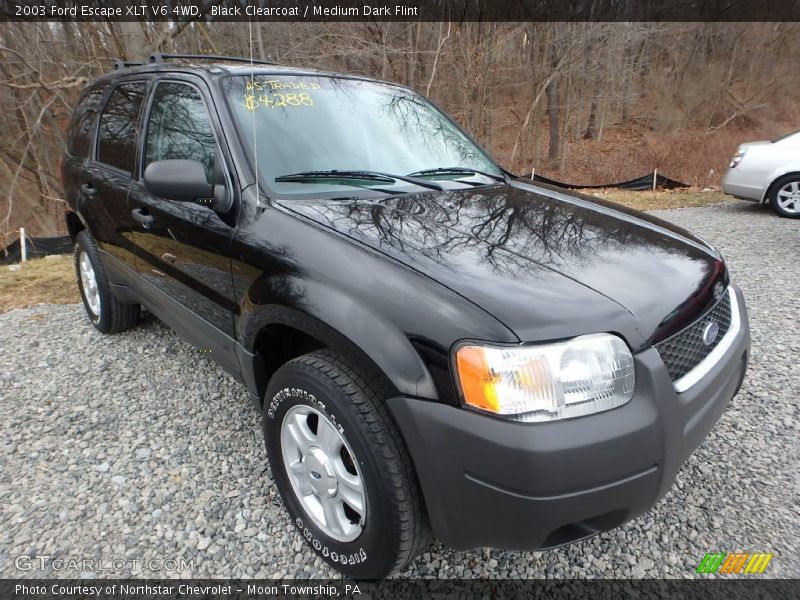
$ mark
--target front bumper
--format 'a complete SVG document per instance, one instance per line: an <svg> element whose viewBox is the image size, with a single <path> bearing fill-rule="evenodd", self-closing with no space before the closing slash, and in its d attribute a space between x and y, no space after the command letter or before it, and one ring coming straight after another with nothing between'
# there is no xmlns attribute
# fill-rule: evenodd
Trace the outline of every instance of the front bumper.
<svg viewBox="0 0 800 600"><path fill-rule="evenodd" d="M444 544L459 549L487 546L514 550L533 550L557 546L608 530L647 510L670 489L681 466L714 426L743 381L750 348L749 324L741 291L736 288L742 326L731 347L700 382L678 395L657 351L653 347L635 356L636 394L627 405L594 415L550 423L516 423L433 402L400 397L389 400L389 406L402 431L413 458L435 534Z"/></svg>

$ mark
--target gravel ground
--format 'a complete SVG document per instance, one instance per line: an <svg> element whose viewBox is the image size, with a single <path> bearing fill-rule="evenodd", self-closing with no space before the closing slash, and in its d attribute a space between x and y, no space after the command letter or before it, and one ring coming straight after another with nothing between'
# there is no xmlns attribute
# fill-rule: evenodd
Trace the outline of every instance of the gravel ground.
<svg viewBox="0 0 800 600"><path fill-rule="evenodd" d="M204 355L150 317L132 332L106 338L89 326L79 305L37 307L0 314L0 405L4 414L0 427L0 577L53 575L52 570L18 571L14 559L20 555L48 555L65 559L103 559L107 565L82 565L81 576L324 577L336 575L307 549L284 511L267 469L259 419L244 388L225 374ZM672 491L652 511L614 531L547 553L517 553L486 549L461 553L434 545L410 567L405 576L478 577L689 577L708 550L774 552L767 574L779 577L800 577L800 505L800 424L798 371L800 295L800 222L782 219L751 203L728 202L714 206L662 212L658 215L690 229L721 248L748 302L753 336L752 362L745 384L713 432L683 468ZM110 571L108 563L135 560L144 568ZM178 559L177 571L159 570L158 560ZM74 577L79 573L64 570L53 574Z"/></svg>

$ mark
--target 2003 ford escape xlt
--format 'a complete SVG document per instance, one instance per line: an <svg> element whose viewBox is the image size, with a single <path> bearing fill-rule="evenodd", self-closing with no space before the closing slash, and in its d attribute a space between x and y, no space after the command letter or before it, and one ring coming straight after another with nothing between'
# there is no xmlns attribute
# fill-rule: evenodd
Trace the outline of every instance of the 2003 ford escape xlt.
<svg viewBox="0 0 800 600"><path fill-rule="evenodd" d="M460 549L489 546L523 551L553 547L611 529L645 511L669 490L681 465L714 425L743 381L750 343L744 300L715 248L667 222L605 202L526 181L503 170L444 114L413 90L364 78L260 64L237 65L237 60L154 55L148 65L123 65L87 86L71 122L63 173L80 290L90 321L104 334L134 327L141 305L198 346L246 385L263 416L267 455L287 512L313 550L348 577L380 578L404 568L434 535L445 544Z"/></svg>

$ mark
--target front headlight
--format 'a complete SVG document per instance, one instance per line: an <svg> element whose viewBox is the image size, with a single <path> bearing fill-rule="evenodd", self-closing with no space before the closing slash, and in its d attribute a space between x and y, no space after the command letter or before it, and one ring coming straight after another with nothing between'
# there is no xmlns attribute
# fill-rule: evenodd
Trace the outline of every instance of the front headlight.
<svg viewBox="0 0 800 600"><path fill-rule="evenodd" d="M612 409L628 402L634 393L635 381L633 358L627 346L619 337L609 334L594 334L577 337L563 342L543 345L503 347L495 346L464 345L458 348L455 355L458 378L463 399L466 404L480 410L526 422L537 422L575 417Z"/></svg>

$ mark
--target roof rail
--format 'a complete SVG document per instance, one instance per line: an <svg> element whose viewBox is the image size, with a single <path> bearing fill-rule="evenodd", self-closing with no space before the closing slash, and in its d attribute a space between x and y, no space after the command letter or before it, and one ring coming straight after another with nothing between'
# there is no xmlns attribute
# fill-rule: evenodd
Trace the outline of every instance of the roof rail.
<svg viewBox="0 0 800 600"><path fill-rule="evenodd" d="M118 70L133 66L139 66L145 63L139 62L125 61L121 59L115 59L113 65L113 70Z"/></svg>
<svg viewBox="0 0 800 600"><path fill-rule="evenodd" d="M183 59L194 60L203 60L226 61L257 64L276 65L278 63L241 57L205 54L174 54L152 53L149 58L149 63L162 63L168 60L179 60Z"/></svg>

